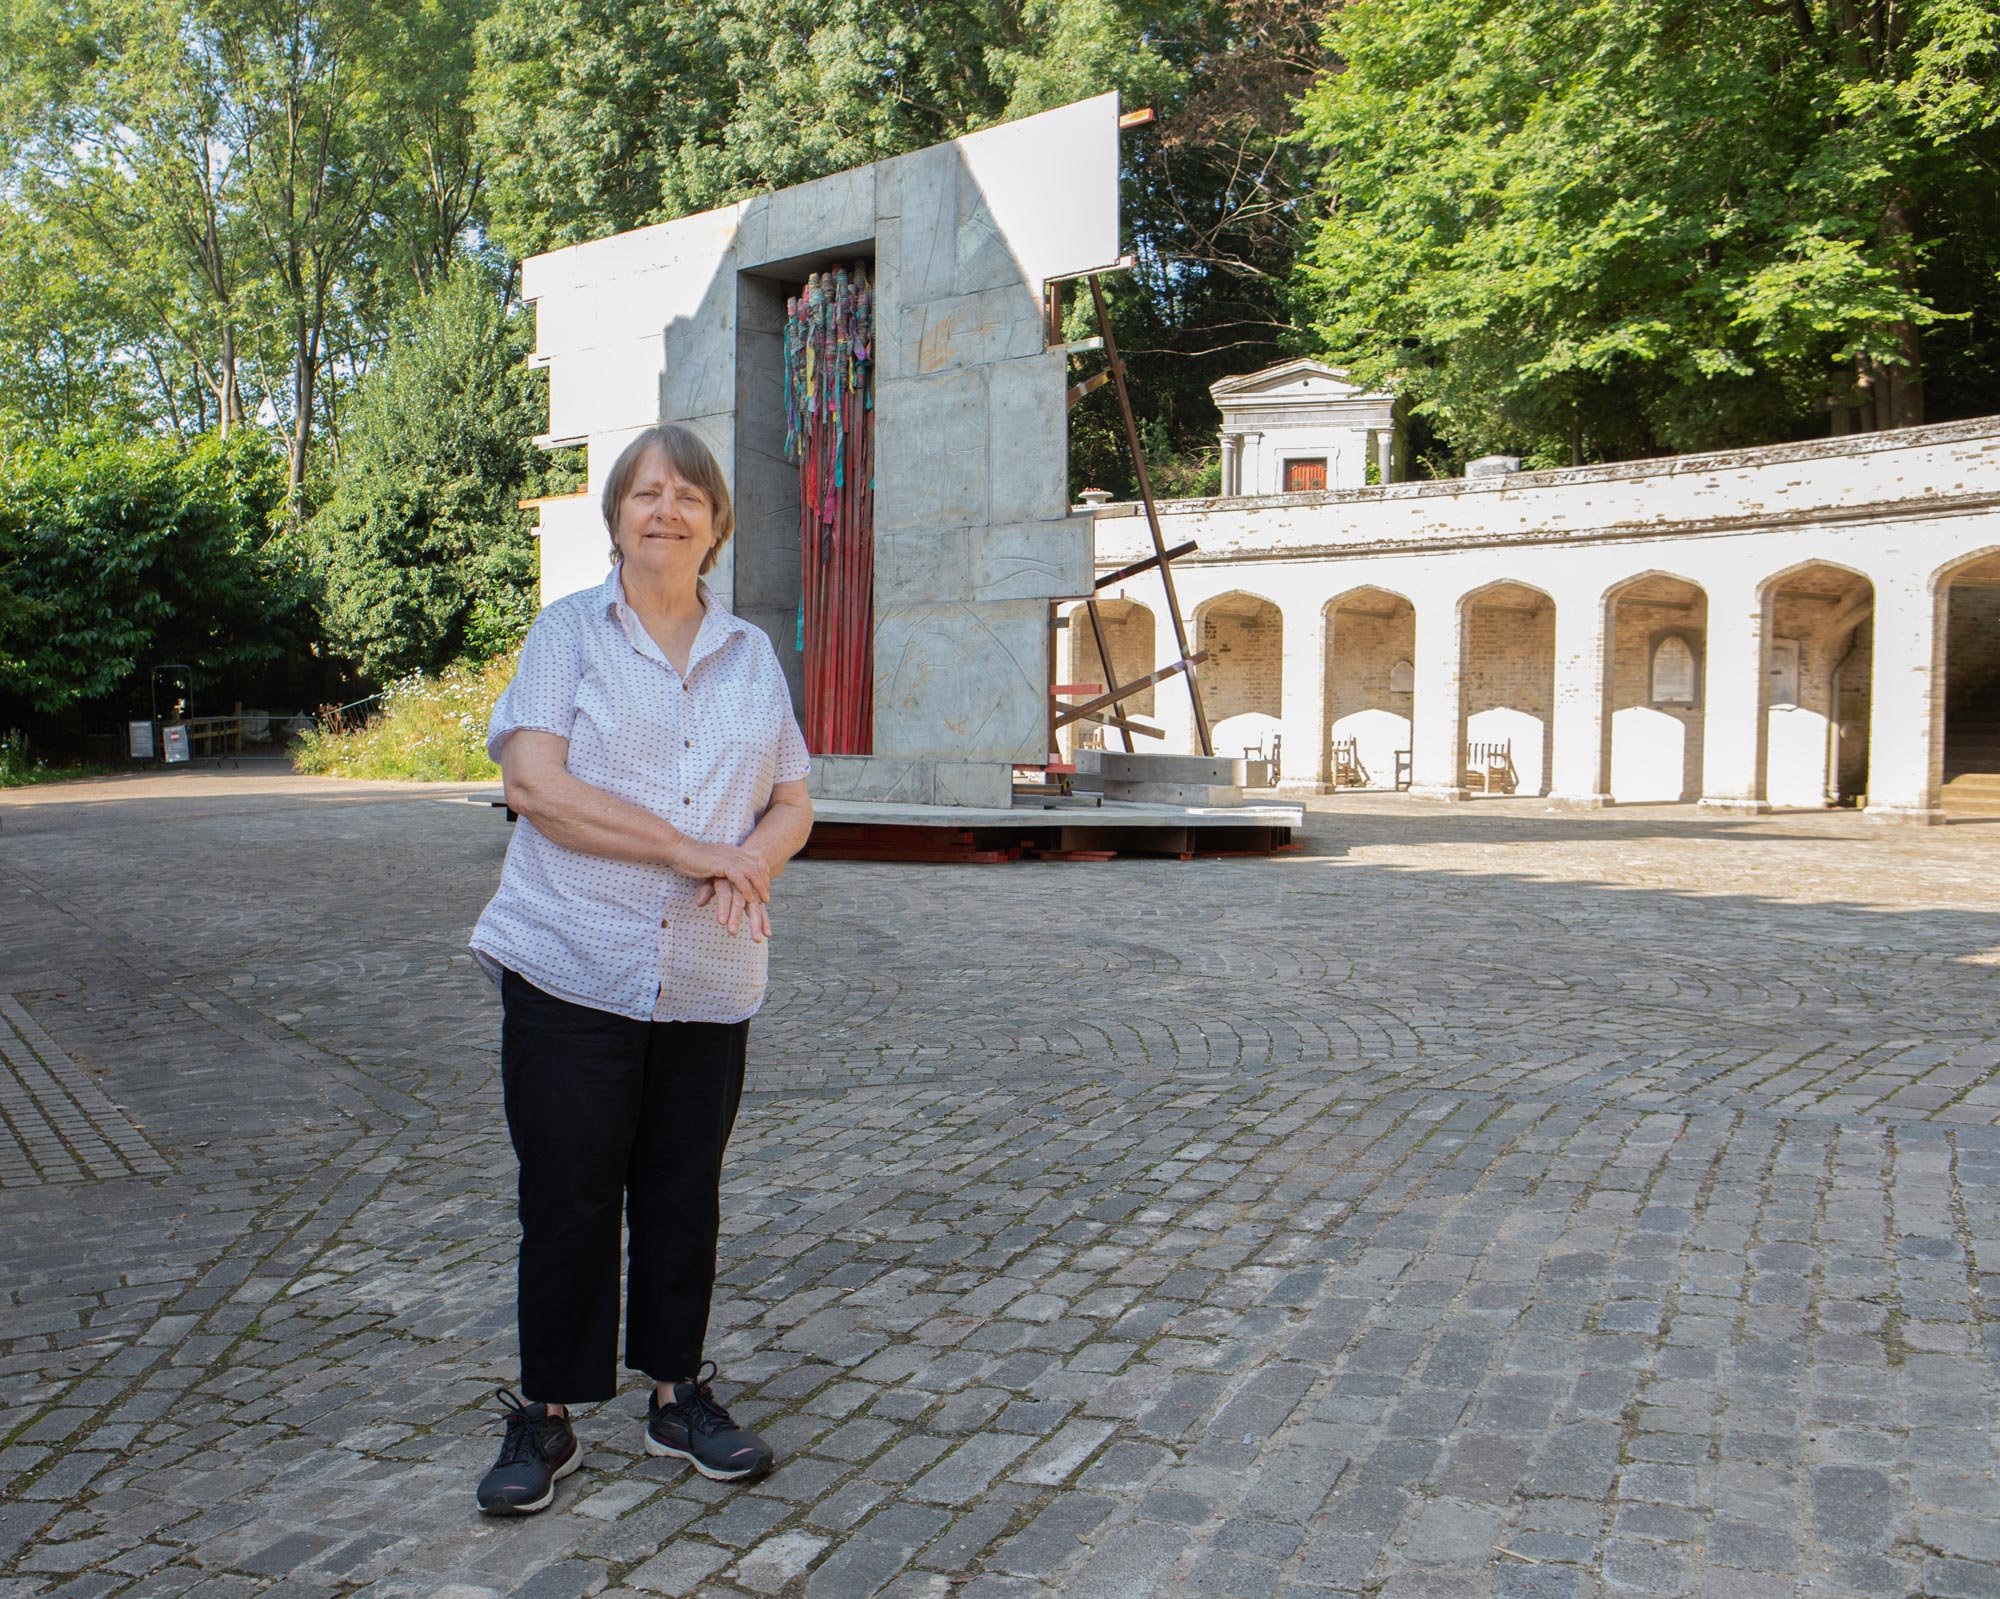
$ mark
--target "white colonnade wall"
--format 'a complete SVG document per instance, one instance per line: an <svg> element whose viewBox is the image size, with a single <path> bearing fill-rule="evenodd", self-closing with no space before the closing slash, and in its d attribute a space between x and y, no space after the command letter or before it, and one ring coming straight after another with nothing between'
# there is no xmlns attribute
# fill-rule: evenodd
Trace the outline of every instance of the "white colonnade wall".
<svg viewBox="0 0 2000 1599"><path fill-rule="evenodd" d="M1251 499L1170 502L1161 509L1166 543L1197 542L1199 553L1174 563L1181 607L1192 628L1212 606L1268 606L1281 665L1259 705L1283 732L1285 788L1323 792L1332 780L1334 739L1356 739L1373 786L1389 786L1400 758L1412 792L1442 799L1467 796L1470 745L1511 743L1518 792L1577 806L1679 798L1733 811L1820 803L1865 792L1870 815L1886 820L1937 820L1945 738L1947 599L1954 578L2000 597L2000 417L1782 446L1572 470ZM1104 572L1151 553L1139 508L1112 504L1097 511L1095 561ZM1148 573L1105 592L1152 612L1153 660L1113 662L1124 677L1170 662L1174 648L1158 578ZM1191 700L1176 677L1161 684L1149 719L1168 735L1141 748L1194 749ZM2000 666L2000 647L1982 610L1952 648ZM1205 685L1229 669L1214 661L1202 668Z"/></svg>

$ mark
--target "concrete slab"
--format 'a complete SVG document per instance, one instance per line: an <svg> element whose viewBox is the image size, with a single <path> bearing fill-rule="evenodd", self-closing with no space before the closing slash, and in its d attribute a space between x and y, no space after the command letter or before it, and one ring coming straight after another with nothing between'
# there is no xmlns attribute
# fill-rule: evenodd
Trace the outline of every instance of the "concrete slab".
<svg viewBox="0 0 2000 1599"><path fill-rule="evenodd" d="M1106 800L1101 806L1085 809L1019 804L1003 807L904 804L894 802L814 800L815 820L841 824L926 827L1021 827L1030 829L1187 827L1197 829L1259 827L1298 828L1304 823L1304 807L1279 803L1210 807Z"/></svg>

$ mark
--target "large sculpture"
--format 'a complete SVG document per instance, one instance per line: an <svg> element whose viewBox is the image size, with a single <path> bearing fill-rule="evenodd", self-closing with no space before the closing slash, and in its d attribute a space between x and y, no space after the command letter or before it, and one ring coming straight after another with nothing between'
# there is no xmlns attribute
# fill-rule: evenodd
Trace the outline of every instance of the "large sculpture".
<svg viewBox="0 0 2000 1599"><path fill-rule="evenodd" d="M874 285L873 742L868 754L817 756L813 789L824 797L948 804L1006 805L1013 763L1045 760L1049 600L1088 592L1093 574L1090 520L1068 514L1065 353L1051 344L1042 302L1046 282L1112 266L1118 258L1118 100L1111 94L737 205L535 257L524 265L524 294L537 307L537 361L550 369L551 444L588 444L592 491L541 504L543 601L601 580L607 543L595 505L596 484L632 432L661 420L681 421L703 433L732 477L739 531L711 586L773 639L802 709L800 471L786 451L785 333L787 302L820 267L865 265Z"/></svg>

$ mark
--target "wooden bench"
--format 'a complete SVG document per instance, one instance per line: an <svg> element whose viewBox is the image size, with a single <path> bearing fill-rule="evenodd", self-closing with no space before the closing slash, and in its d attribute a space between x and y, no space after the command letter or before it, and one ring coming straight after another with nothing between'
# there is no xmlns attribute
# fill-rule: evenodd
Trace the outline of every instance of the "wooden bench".
<svg viewBox="0 0 2000 1599"><path fill-rule="evenodd" d="M1359 755L1357 739L1334 740L1332 751L1333 782L1336 787L1364 787L1370 782L1370 776Z"/></svg>
<svg viewBox="0 0 2000 1599"><path fill-rule="evenodd" d="M1473 743L1468 746L1465 764L1465 787L1488 794L1499 792L1511 794L1518 789L1518 777L1511 757L1511 740Z"/></svg>

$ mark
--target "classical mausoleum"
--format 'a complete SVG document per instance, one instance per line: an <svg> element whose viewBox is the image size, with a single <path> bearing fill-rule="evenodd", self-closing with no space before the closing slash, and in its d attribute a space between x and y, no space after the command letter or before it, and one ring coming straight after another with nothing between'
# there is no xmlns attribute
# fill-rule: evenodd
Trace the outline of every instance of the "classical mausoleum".
<svg viewBox="0 0 2000 1599"><path fill-rule="evenodd" d="M1395 478L1394 396L1365 390L1347 380L1345 372L1316 360L1300 357L1251 374L1220 380L1209 388L1221 414L1220 445L1223 496L1276 494L1362 487L1371 480L1387 483Z"/></svg>

